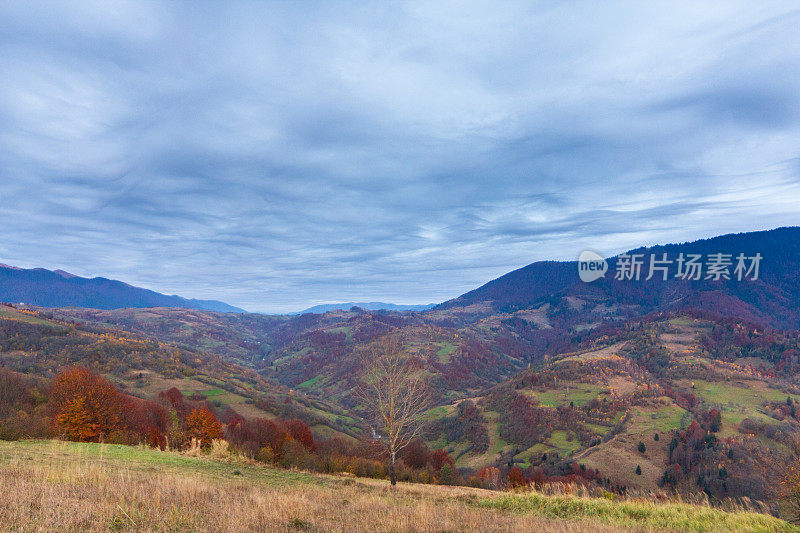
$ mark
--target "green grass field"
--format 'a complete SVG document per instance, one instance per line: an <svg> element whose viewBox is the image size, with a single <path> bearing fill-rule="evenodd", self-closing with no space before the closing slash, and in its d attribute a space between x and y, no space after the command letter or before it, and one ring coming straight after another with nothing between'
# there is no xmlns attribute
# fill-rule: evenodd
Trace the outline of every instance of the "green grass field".
<svg viewBox="0 0 800 533"><path fill-rule="evenodd" d="M602 391L607 390L608 386L594 384L582 383L576 383L560 387L557 389L551 389L546 391L534 390L530 394L539 400L543 406L557 407L572 402L577 406L582 406L594 399L599 397Z"/></svg>
<svg viewBox="0 0 800 533"><path fill-rule="evenodd" d="M62 328L64 327L49 321L34 316L0 304L0 318L7 319L16 320L33 324L42 325L46 325L58 328Z"/></svg>
<svg viewBox="0 0 800 533"><path fill-rule="evenodd" d="M718 381L694 380L694 386L687 384L695 395L710 405L718 408L722 414L724 428L727 424L738 424L745 418L753 418L759 420L770 420L761 411L765 402L784 402L789 395L796 401L800 401L800 396L783 392L777 389L771 388L761 381L751 381L744 385L737 384L736 382Z"/></svg>
<svg viewBox="0 0 800 533"><path fill-rule="evenodd" d="M655 407L637 407L633 408L633 423L629 429L630 433L666 433L673 429L682 429L689 425L691 418L687 414L686 410L677 405L671 403L666 405Z"/></svg>
<svg viewBox="0 0 800 533"><path fill-rule="evenodd" d="M574 437L570 440L568 440L567 431L561 430L552 431L551 437L546 441L563 456L569 455L581 447L580 442Z"/></svg>
<svg viewBox="0 0 800 533"><path fill-rule="evenodd" d="M322 376L318 375L298 385L298 388L308 389L312 388L320 379L321 377Z"/></svg>
<svg viewBox="0 0 800 533"><path fill-rule="evenodd" d="M433 345L440 347L436 353L438 362L442 364L446 364L450 360L450 356L454 353L456 349L455 345L451 343L446 341L438 342Z"/></svg>
<svg viewBox="0 0 800 533"><path fill-rule="evenodd" d="M796 527L784 521L768 515L748 512L730 513L708 507L702 507L681 503L657 503L638 501L628 501L616 502L606 499L597 498L593 499L564 496L548 496L536 493L508 494L479 502L484 506L514 511L521 513L535 513L539 516L553 518L564 518L580 516L590 516L599 522L641 530L712 531L762 532L799 531Z"/></svg>

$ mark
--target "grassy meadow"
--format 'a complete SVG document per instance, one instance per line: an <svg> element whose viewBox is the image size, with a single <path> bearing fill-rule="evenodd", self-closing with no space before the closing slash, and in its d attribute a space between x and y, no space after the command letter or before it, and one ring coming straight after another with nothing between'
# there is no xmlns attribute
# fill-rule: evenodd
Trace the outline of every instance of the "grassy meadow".
<svg viewBox="0 0 800 533"><path fill-rule="evenodd" d="M542 532L659 530L710 531L800 531L789 524L767 515L743 511L729 512L698 505L629 500L621 501L565 495L547 495L535 492L503 493L470 488L403 484L392 490L386 481L304 473L264 466L236 457L191 456L118 445L65 443L58 441L0 442L0 531L455 531L538 531Z"/></svg>

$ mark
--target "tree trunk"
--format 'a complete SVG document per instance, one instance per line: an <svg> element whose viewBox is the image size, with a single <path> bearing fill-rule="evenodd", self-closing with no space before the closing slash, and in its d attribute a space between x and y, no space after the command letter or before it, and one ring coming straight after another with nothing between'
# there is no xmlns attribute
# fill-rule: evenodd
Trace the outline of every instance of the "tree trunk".
<svg viewBox="0 0 800 533"><path fill-rule="evenodd" d="M392 486L396 486L396 473L395 469L396 453L393 449L390 454L390 481Z"/></svg>

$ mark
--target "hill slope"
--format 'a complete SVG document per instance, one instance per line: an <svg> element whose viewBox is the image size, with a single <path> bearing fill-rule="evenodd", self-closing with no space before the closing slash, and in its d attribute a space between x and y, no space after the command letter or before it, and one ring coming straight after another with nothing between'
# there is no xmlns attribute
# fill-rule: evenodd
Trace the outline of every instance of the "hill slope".
<svg viewBox="0 0 800 533"><path fill-rule="evenodd" d="M631 250L627 254L643 254L642 276L640 280L618 280L614 278L620 256L608 259L609 270L604 278L592 283L584 283L579 280L577 262L537 262L509 273L459 297L437 306L429 313L467 311L484 316L496 313L538 308L547 302L554 304L568 299L570 309L562 309L561 316L578 317L570 322L592 322L590 315L596 311L594 320L628 318L644 315L653 311L687 308L702 309L755 321L768 325L792 329L800 328L800 287L797 282L800 271L800 227L786 227L773 230L726 235L682 244L671 244ZM699 280L676 279L677 267L676 261L680 253L701 255L705 263L711 254L729 254L734 262L729 271L732 279L706 279L706 269ZM753 256L758 253L762 256L758 279L754 281L737 281L733 275L736 255ZM651 280L646 280L651 253L660 259L665 253L672 262L666 282L658 271Z"/></svg>
<svg viewBox="0 0 800 533"><path fill-rule="evenodd" d="M174 307L238 313L244 311L219 301L188 299L174 295L170 296L146 289L135 287L119 281L98 277L90 279L72 275L61 270L53 271L39 268L35 269L22 269L0 264L0 301L31 304L46 307L79 307L103 309L162 307Z"/></svg>
<svg viewBox="0 0 800 533"><path fill-rule="evenodd" d="M787 522L768 515L742 511L728 512L703 506L664 502L632 501L614 502L599 498L568 496L549 496L534 492L510 495L486 490L445 486L400 484L390 492L386 481L311 474L257 465L232 458L190 457L173 453L117 445L64 443L48 441L25 441L17 443L0 442L0 493L0 528L13 531L32 523L46 530L87 531L130 530L145 531L407 531L523 531L558 532L647 530L652 531L798 531Z"/></svg>
<svg viewBox="0 0 800 533"><path fill-rule="evenodd" d="M206 398L223 412L228 408L247 418L266 417L301 418L323 435L340 434L358 435L361 429L355 420L346 417L343 409L325 400L309 398L301 391L293 391L271 379L214 354L160 341L137 333L101 325L76 323L55 318L46 311L21 310L7 305L0 305L0 368L48 379L63 369L76 365L85 366L103 375L128 394L146 399L154 399L162 392L174 387L187 395L195 395Z"/></svg>
<svg viewBox="0 0 800 533"><path fill-rule="evenodd" d="M774 501L778 478L795 455L795 440L800 433L798 372L798 337L730 320L719 322L687 316L677 316L625 327L576 352L562 354L524 371L482 395L430 410L429 446L448 450L460 466L476 468L489 463L518 466L534 476L570 475L578 465L581 472L598 470L605 486L654 491L672 487L684 493L699 489L716 498L746 496L764 501Z"/></svg>

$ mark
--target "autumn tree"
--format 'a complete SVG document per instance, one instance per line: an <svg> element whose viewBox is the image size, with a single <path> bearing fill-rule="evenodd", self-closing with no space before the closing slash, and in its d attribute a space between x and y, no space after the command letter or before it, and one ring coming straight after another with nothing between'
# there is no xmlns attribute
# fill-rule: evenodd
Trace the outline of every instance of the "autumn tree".
<svg viewBox="0 0 800 533"><path fill-rule="evenodd" d="M420 439L416 439L408 444L402 454L403 461L410 467L416 469L422 469L427 467L431 459L431 453L426 444Z"/></svg>
<svg viewBox="0 0 800 533"><path fill-rule="evenodd" d="M444 466L449 464L451 467L455 467L455 463L446 450L441 449L437 449L432 452L430 460L431 465L437 472L441 470Z"/></svg>
<svg viewBox="0 0 800 533"><path fill-rule="evenodd" d="M509 470L508 477L508 481L511 488L515 488L525 486L527 483L522 472L520 468L514 466Z"/></svg>
<svg viewBox="0 0 800 533"><path fill-rule="evenodd" d="M311 430L308 425L299 420L296 419L286 422L287 431L292 438L300 443L311 452L316 451L316 447Z"/></svg>
<svg viewBox="0 0 800 533"><path fill-rule="evenodd" d="M137 398L129 397L124 415L124 423L130 434L140 442L144 441L148 445L155 448L165 449L167 445L168 418L166 409L157 403Z"/></svg>
<svg viewBox="0 0 800 533"><path fill-rule="evenodd" d="M712 409L709 413L709 420L710 418L709 428L712 433L716 433L719 432L722 426L722 417L720 412L716 409Z"/></svg>
<svg viewBox="0 0 800 533"><path fill-rule="evenodd" d="M497 490L501 488L502 484L501 473L497 467L488 466L490 467L485 467L478 471L477 476L476 476L480 484L483 488L487 488Z"/></svg>
<svg viewBox="0 0 800 533"><path fill-rule="evenodd" d="M428 394L419 360L404 349L402 339L387 335L372 342L362 354L362 374L358 394L362 400L374 432L388 453L390 464L389 473L392 486L396 485L396 462L398 455L421 431L421 416L427 404Z"/></svg>
<svg viewBox="0 0 800 533"><path fill-rule="evenodd" d="M107 380L83 367L74 367L63 371L54 379L50 395L50 403L56 425L68 439L93 442L102 441L113 432L125 430L123 413L125 412L126 398Z"/></svg>
<svg viewBox="0 0 800 533"><path fill-rule="evenodd" d="M214 439L221 439L223 435L222 430L222 426L214 414L206 406L201 408L193 409L187 418L186 423L186 427L189 437L198 439L202 446L209 446Z"/></svg>

